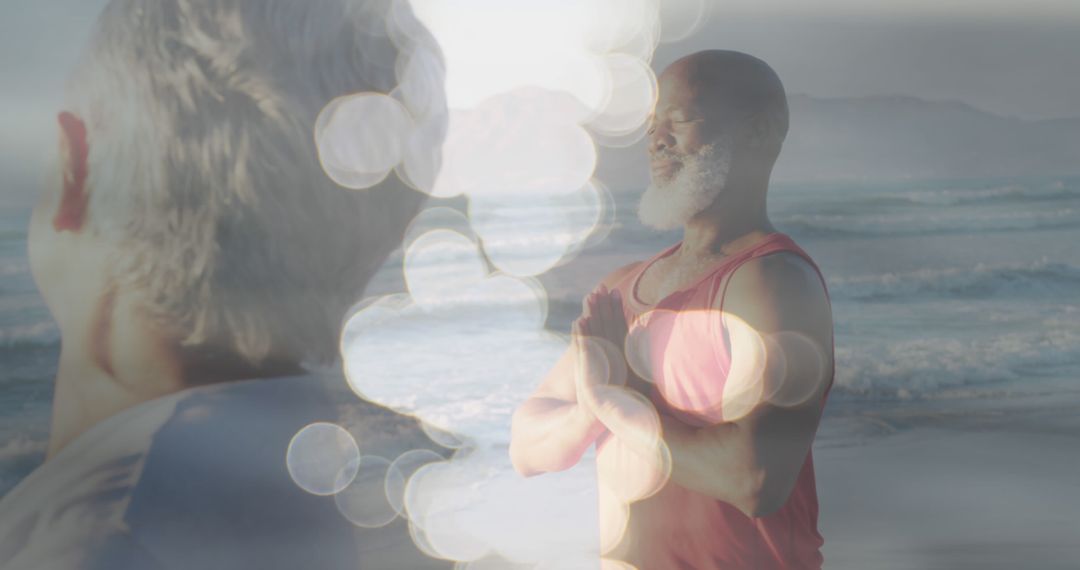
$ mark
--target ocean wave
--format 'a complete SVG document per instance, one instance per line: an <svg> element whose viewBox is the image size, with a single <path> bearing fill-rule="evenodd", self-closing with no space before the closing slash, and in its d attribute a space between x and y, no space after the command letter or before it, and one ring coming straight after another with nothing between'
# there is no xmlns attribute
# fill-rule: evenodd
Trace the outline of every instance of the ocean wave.
<svg viewBox="0 0 1080 570"><path fill-rule="evenodd" d="M4 445L0 446L0 496L4 495L35 468L40 465L44 458L47 446L47 438L34 439L21 434L7 441Z"/></svg>
<svg viewBox="0 0 1080 570"><path fill-rule="evenodd" d="M831 295L837 298L859 301L891 301L904 299L947 298L977 299L999 296L1015 297L1020 296L1075 295L1080 293L1080 267L1052 261L1044 258L1031 263L1019 265L987 265L981 263L969 268L925 269L904 273L893 273L865 276L830 278L828 282Z"/></svg>
<svg viewBox="0 0 1080 570"><path fill-rule="evenodd" d="M6 325L0 329L0 348L46 347L59 345L60 337L59 331L54 322L50 321L43 321L29 324L13 325Z"/></svg>
<svg viewBox="0 0 1080 570"><path fill-rule="evenodd" d="M799 237L833 238L853 238L936 235L951 235L1080 228L1080 210L1068 207L1042 211L1014 210L980 214L973 210L950 213L926 214L884 214L879 210L874 213L810 214L799 214L777 217L777 224L786 232Z"/></svg>
<svg viewBox="0 0 1080 570"><path fill-rule="evenodd" d="M14 260L0 260L0 277L6 277L25 274L29 272L29 263L24 259L18 259Z"/></svg>
<svg viewBox="0 0 1080 570"><path fill-rule="evenodd" d="M932 398L946 394L966 393L972 395L987 391L998 393L1022 393L1033 389L1032 379L1041 376L1048 370L1080 369L1080 332L1074 328L1013 331L988 338L923 338L871 342L862 337L845 344L843 338L837 338L835 389L842 393L881 398Z"/></svg>
<svg viewBox="0 0 1080 570"><path fill-rule="evenodd" d="M1080 198L1080 188L1065 184L1062 180L1054 183L1037 187L1015 184L978 188L958 188L920 189L901 192L888 192L872 198L873 202L896 205L901 204L928 206L952 206L1009 202L1053 201L1058 200L1072 200Z"/></svg>
<svg viewBox="0 0 1080 570"><path fill-rule="evenodd" d="M47 441L43 439L34 439L24 435L17 435L8 441L0 447L0 464L6 464L15 461L19 461L24 459L28 456L42 455L46 452Z"/></svg>

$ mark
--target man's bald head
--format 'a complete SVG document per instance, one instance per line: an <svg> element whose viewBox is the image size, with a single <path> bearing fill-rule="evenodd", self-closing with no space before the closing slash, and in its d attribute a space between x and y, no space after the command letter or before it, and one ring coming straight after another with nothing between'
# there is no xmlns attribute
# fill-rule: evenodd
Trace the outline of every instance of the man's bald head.
<svg viewBox="0 0 1080 570"><path fill-rule="evenodd" d="M659 96L648 132L651 177L653 182L643 195L639 208L639 217L645 224L658 229L671 229L684 224L694 216L715 204L718 197L732 189L737 194L750 191L763 197L771 170L778 156L788 128L788 111L785 91L775 72L761 60L740 52L711 50L696 53L676 61L661 74Z"/></svg>
<svg viewBox="0 0 1080 570"><path fill-rule="evenodd" d="M750 134L760 143L775 147L777 154L788 129L788 108L785 90L776 72L762 60L741 52L725 50L706 50L683 57L669 66L661 75L661 82L671 89L686 89L690 98L704 117L729 127L734 124L751 128Z"/></svg>

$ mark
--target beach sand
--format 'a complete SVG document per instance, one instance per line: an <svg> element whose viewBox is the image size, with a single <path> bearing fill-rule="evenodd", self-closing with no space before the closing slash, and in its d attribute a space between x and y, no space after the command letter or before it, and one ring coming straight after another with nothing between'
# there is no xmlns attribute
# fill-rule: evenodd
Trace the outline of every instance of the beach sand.
<svg viewBox="0 0 1080 570"><path fill-rule="evenodd" d="M1056 396L1057 404L1034 398L1020 405L997 402L921 402L865 405L848 401L826 412L814 450L820 506L819 527L825 538L825 569L1080 569L1080 424L1074 407Z"/></svg>

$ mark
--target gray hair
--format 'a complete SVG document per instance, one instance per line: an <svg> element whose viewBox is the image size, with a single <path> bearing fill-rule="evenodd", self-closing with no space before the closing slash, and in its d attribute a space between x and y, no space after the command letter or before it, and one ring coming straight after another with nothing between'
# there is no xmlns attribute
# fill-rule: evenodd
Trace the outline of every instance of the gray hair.
<svg viewBox="0 0 1080 570"><path fill-rule="evenodd" d="M445 112L442 59L436 44L402 0L113 0L102 14L88 52L69 82L69 105L87 124L90 147L89 229L115 244L114 277L140 294L145 310L187 347L207 347L239 356L256 365L271 359L327 363L336 357L341 318L391 251L399 245L407 224L426 196L405 186L393 173L378 186L357 192L336 186L322 171L312 133L318 112L336 96L367 91L390 93L398 83L403 60L418 53L432 58L437 98Z"/></svg>

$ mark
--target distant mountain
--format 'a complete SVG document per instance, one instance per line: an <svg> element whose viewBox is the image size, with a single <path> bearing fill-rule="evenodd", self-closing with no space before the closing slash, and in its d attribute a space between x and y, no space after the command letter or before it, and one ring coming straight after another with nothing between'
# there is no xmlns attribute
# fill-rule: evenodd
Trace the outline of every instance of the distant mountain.
<svg viewBox="0 0 1080 570"><path fill-rule="evenodd" d="M793 94L789 99L791 122L788 137L774 173L774 181L846 181L1046 175L1051 176L1080 174L1080 118L1034 121L997 116L959 102L928 101L907 96L885 96L858 98L820 98ZM614 189L635 189L648 183L647 166L643 160L644 143L625 149L602 149L597 175Z"/></svg>

